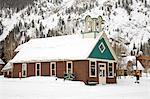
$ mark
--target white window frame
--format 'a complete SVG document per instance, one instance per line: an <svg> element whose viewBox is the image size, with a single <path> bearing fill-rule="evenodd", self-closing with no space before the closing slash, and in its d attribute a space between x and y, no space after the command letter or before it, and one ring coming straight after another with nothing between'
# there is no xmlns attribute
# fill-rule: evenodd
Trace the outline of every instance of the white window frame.
<svg viewBox="0 0 150 99"><path fill-rule="evenodd" d="M95 61L89 61L89 77L97 77L97 62ZM91 62L95 62L95 75L92 75L91 72Z"/></svg>
<svg viewBox="0 0 150 99"><path fill-rule="evenodd" d="M37 77L37 64L39 64L39 76L41 76L41 63L36 63L35 68L35 73Z"/></svg>
<svg viewBox="0 0 150 99"><path fill-rule="evenodd" d="M50 75L52 76L56 76L56 62L51 62L50 65ZM54 64L54 69L55 75L52 75L52 64Z"/></svg>
<svg viewBox="0 0 150 99"><path fill-rule="evenodd" d="M27 77L27 64L26 63L22 63L22 71L21 76L23 77ZM23 75L23 71L25 70L25 75Z"/></svg>
<svg viewBox="0 0 150 99"><path fill-rule="evenodd" d="M109 78L113 78L114 76L114 63L112 63L113 62L108 62L108 76ZM111 63L112 64L112 76L109 76L109 64Z"/></svg>
<svg viewBox="0 0 150 99"><path fill-rule="evenodd" d="M73 65L72 61L68 61L67 63L66 61L66 71L67 69L66 73L68 73L68 64L71 63L71 73L73 73Z"/></svg>
<svg viewBox="0 0 150 99"><path fill-rule="evenodd" d="M103 43L102 41L99 46L99 49L102 54L104 52L106 48L104 44ZM102 51L100 47L102 45L104 48Z"/></svg>

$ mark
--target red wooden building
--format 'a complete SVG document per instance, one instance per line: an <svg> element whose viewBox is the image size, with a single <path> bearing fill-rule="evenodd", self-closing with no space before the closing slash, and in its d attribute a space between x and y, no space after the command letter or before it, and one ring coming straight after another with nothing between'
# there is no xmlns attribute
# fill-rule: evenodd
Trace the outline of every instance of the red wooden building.
<svg viewBox="0 0 150 99"><path fill-rule="evenodd" d="M86 32L82 34L78 34L62 36L46 38L43 38L33 39L24 44L19 46L15 51L19 53L15 54L17 55L9 62L13 65L10 65L11 77L16 78L20 77L19 76L23 77L38 76L55 76L59 78L64 78L64 74L74 74L75 76L74 80L81 81L85 82L86 84L89 83L93 82L101 84L112 83L116 83L116 70L117 58L113 50L105 33L94 30L92 29L96 29L100 26L94 28L92 28L90 32ZM90 22L96 22L100 20L98 19L93 19L91 18ZM90 19L89 15L86 19L86 21Z"/></svg>

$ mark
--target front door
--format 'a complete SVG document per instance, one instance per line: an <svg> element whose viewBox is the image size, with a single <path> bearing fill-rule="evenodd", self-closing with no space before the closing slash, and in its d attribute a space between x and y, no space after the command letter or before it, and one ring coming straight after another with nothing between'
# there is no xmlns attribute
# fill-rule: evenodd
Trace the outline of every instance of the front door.
<svg viewBox="0 0 150 99"><path fill-rule="evenodd" d="M106 84L106 63L98 63L98 67L99 73L98 71L99 75L99 84Z"/></svg>

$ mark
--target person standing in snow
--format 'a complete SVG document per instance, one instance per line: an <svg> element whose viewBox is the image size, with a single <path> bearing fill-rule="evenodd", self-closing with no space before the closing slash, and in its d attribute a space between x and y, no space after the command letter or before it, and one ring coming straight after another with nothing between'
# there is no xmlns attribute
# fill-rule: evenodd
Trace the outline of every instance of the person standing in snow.
<svg viewBox="0 0 150 99"><path fill-rule="evenodd" d="M136 71L135 75L136 77L136 82L134 83L139 83L139 79L140 75L139 71Z"/></svg>

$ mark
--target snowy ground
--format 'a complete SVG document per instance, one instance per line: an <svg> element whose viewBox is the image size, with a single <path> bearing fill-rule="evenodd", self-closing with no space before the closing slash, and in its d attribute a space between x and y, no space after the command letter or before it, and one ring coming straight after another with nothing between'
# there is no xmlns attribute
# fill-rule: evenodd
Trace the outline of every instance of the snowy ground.
<svg viewBox="0 0 150 99"><path fill-rule="evenodd" d="M0 99L51 99L98 99L144 99L150 99L150 76L148 77L142 77L140 80L140 84L138 84L134 83L135 79L135 78L130 77L119 79L117 84L90 86L84 85L84 83L76 81L65 81L65 82L61 79L55 80L55 78L51 77L32 77L19 80L20 79L11 79L5 78L2 76L0 76Z"/></svg>

